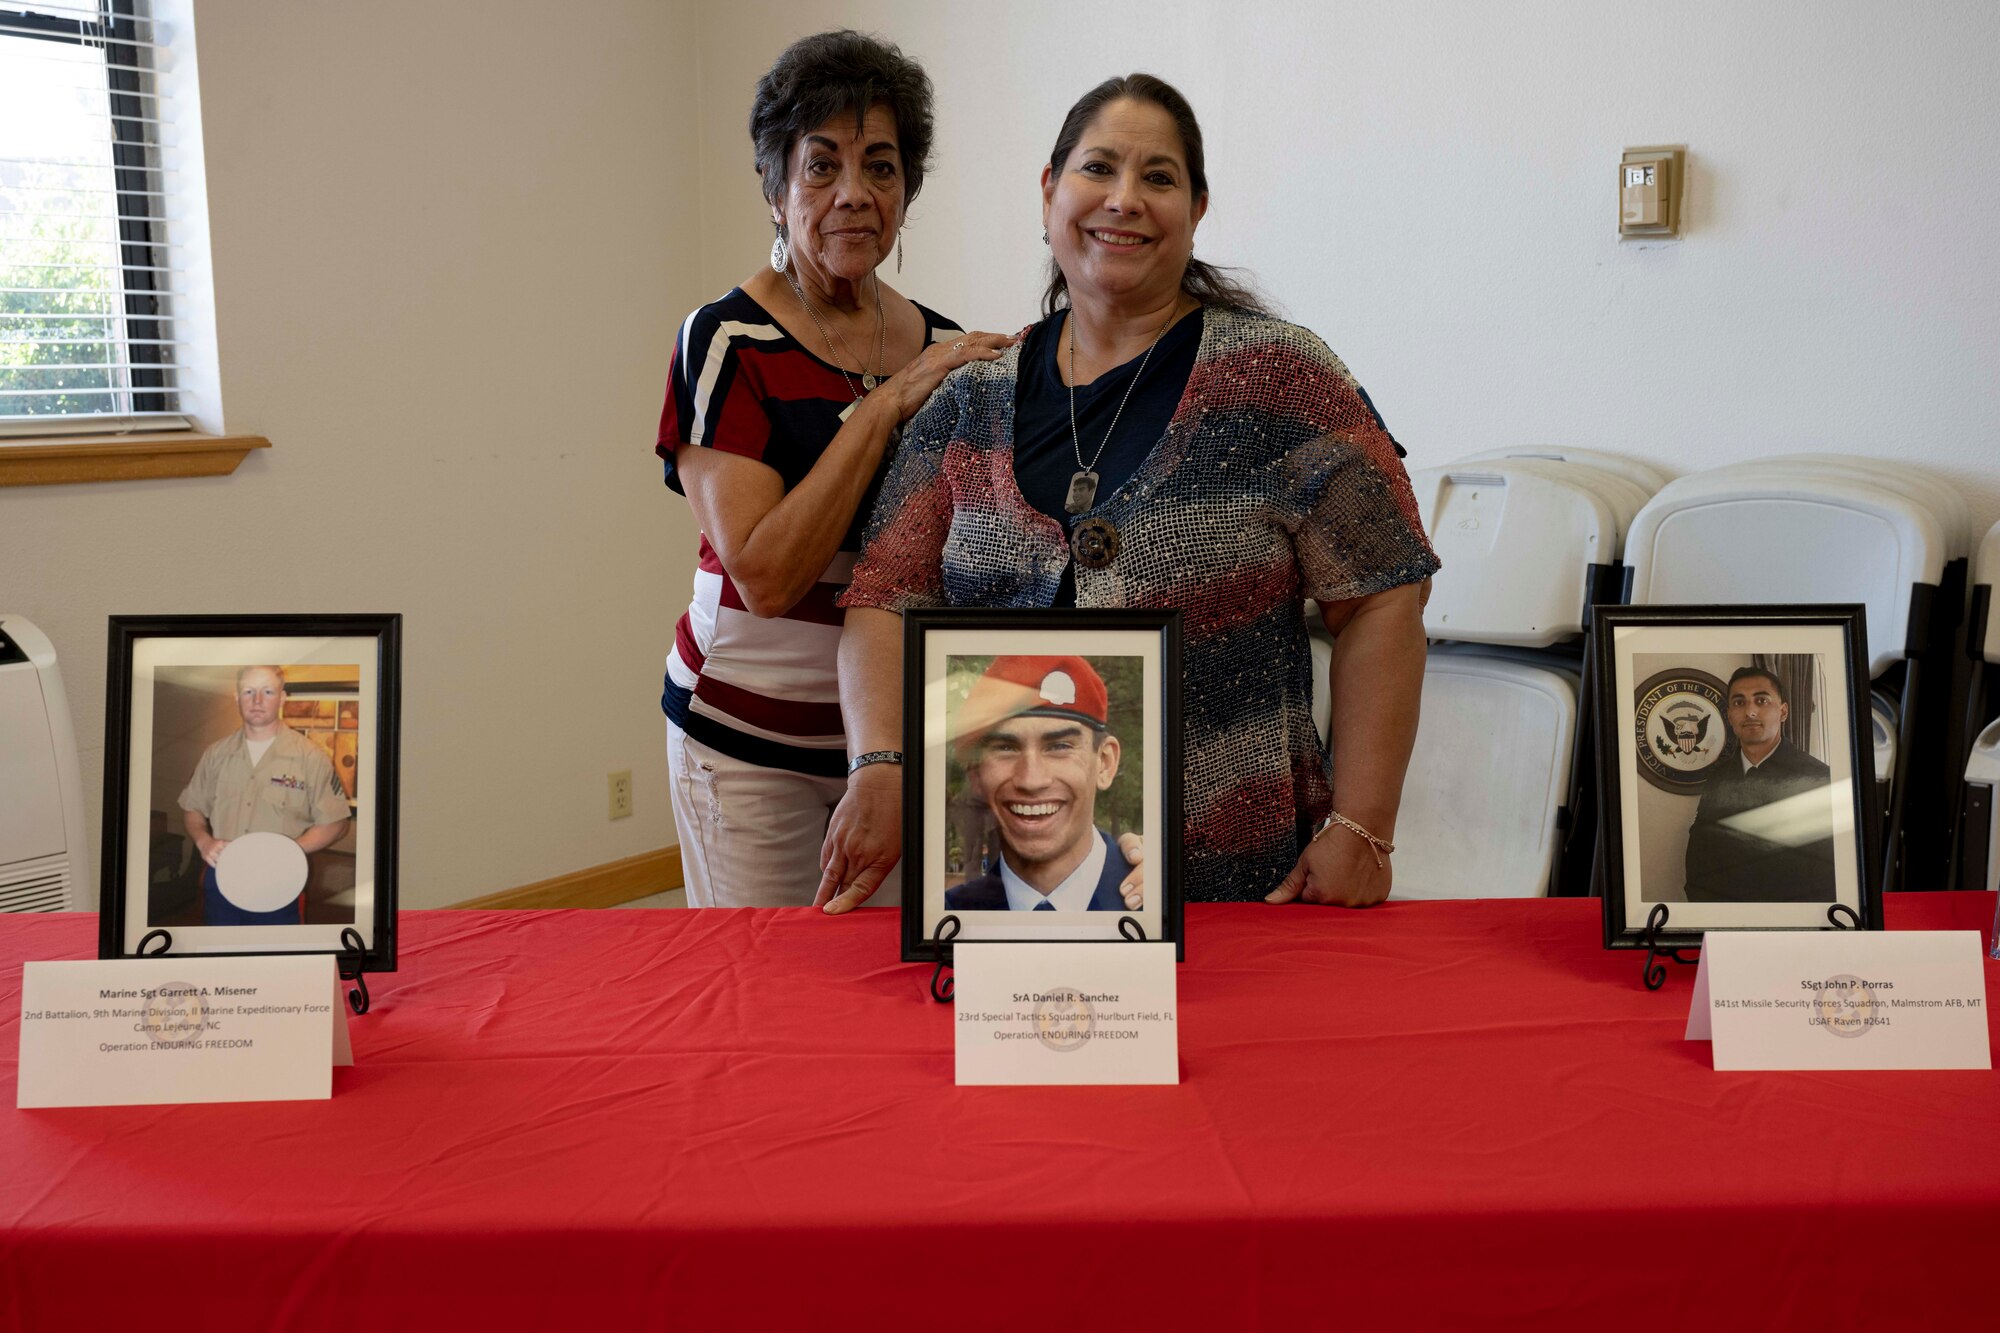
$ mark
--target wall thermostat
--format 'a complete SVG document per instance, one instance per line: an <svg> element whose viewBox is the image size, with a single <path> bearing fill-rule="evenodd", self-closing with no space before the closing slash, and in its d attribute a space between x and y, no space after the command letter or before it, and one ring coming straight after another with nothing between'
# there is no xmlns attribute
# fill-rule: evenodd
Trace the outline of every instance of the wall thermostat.
<svg viewBox="0 0 2000 1333"><path fill-rule="evenodd" d="M1671 237L1680 235L1680 217L1686 153L1685 146L1656 146L1624 149L1619 171L1619 233L1621 237Z"/></svg>

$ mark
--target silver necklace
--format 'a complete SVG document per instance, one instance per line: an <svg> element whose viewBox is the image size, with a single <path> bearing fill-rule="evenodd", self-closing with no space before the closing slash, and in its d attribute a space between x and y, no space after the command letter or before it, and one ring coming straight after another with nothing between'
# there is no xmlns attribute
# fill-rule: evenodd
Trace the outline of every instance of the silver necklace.
<svg viewBox="0 0 2000 1333"><path fill-rule="evenodd" d="M844 335L840 337L841 350L861 367L860 375L863 390L872 390L887 377L883 373L885 338L885 325L879 279L874 282L875 303L877 318L877 348L874 374L867 373L865 361L855 356L845 342ZM857 390L848 371L839 364L841 357L834 349L833 336L829 336L828 330L798 279L788 270L784 276L820 334L829 354L829 359L840 371L855 400L860 400L862 390Z"/></svg>
<svg viewBox="0 0 2000 1333"><path fill-rule="evenodd" d="M1076 376L1074 359L1076 338L1074 309L1069 316L1069 393L1073 448L1078 469L1071 478L1065 504L1066 512L1073 516L1086 512L1093 505L1100 477L1095 469L1149 360L1152 351L1174 318L1179 305L1177 300L1148 347L1114 414L1113 420L1088 464L1083 459L1077 425L1075 389Z"/></svg>

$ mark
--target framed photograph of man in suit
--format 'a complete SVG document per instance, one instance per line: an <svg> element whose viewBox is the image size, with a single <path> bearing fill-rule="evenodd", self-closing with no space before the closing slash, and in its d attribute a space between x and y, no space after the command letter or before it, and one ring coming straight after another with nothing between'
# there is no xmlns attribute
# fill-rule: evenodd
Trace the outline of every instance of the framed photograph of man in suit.
<svg viewBox="0 0 2000 1333"><path fill-rule="evenodd" d="M955 609L912 611L906 617L903 957L912 961L949 958L951 942L1180 940L1180 645L1178 612L1136 610L1007 611Z"/></svg>
<svg viewBox="0 0 2000 1333"><path fill-rule="evenodd" d="M1648 937L1664 947L1695 946L1705 930L1879 928L1881 924L1879 832L1861 606L1599 606L1592 613L1603 840L1605 945L1640 948Z"/></svg>

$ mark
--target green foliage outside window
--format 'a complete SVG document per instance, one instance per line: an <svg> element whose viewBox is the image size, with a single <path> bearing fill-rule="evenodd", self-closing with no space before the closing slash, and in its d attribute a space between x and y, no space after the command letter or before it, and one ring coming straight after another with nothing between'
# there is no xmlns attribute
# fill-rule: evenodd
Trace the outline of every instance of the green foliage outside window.
<svg viewBox="0 0 2000 1333"><path fill-rule="evenodd" d="M80 212L32 212L29 201L47 210L47 194L22 187L53 184L55 179L30 176L19 184L0 183L0 212L15 213L0 249L0 289L0 310L0 416L102 413L119 410L117 396L83 391L125 387L125 372L106 368L125 359L117 336L120 303L115 266L120 261L114 219ZM61 318L11 318L48 315Z"/></svg>

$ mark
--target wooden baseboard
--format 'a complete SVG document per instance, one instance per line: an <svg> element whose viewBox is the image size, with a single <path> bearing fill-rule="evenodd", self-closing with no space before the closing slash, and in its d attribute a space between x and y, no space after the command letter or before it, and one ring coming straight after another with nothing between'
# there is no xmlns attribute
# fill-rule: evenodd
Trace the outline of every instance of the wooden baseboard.
<svg viewBox="0 0 2000 1333"><path fill-rule="evenodd" d="M607 908L683 886L679 846L675 845L497 893L448 905L450 909L538 909Z"/></svg>

